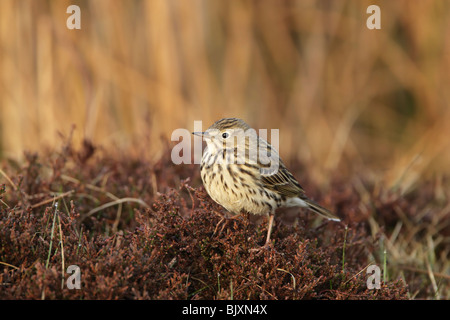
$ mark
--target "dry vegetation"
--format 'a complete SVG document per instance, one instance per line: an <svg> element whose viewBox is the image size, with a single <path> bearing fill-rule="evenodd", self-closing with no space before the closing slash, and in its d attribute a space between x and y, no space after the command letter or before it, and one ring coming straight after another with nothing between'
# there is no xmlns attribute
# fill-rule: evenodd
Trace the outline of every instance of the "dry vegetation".
<svg viewBox="0 0 450 320"><path fill-rule="evenodd" d="M3 271L0 275L2 286L1 299L17 299L223 299L403 299L408 298L405 280L384 281L380 290L367 290L365 266L378 263L381 233L370 235L366 219L359 223L350 223L347 232L341 224L325 223L317 224L314 217L297 213L296 223L291 226L279 220L274 231L274 249L254 252L250 250L263 244L267 225L254 223L247 219L233 221L220 232L214 232L220 217L213 212L222 210L210 200L203 188L193 188L188 181L199 184L198 168L192 165L180 167L170 164L169 151L156 165L137 159L110 157L104 154L88 160L85 150L78 153L68 145L60 153L44 159L28 153L25 166L16 168L8 165L4 175L10 182L2 187L0 261ZM65 273L68 265L78 265L81 270L82 289L70 290L65 286L69 275ZM330 199L334 203L341 202L340 213L350 212L358 203L336 192ZM432 287L427 282L412 287L423 295L429 294Z"/></svg>
<svg viewBox="0 0 450 320"><path fill-rule="evenodd" d="M450 204L449 200L450 72L450 1L376 1L382 11L382 30L372 31L365 28L367 1L267 1L169 1L159 0L31 1L1 0L0 5L0 255L0 298L270 298L362 299L373 298L450 298ZM349 224L347 234L342 225L325 224L304 212L280 212L274 233L275 250L254 255L247 250L263 242L265 223L241 221L232 223L220 234L212 234L219 219L212 210L221 210L204 194L195 165L173 166L167 141L175 128L193 129L193 120L202 120L205 127L225 116L241 117L256 128L280 128L280 154L311 196L335 211ZM365 268L373 262L388 272L382 290L365 289ZM82 264L84 289L72 291L60 288L67 276L63 271L70 264ZM82 14L82 30L68 30L65 26L69 4L79 4ZM58 152L59 134L70 136L72 124L77 125L72 137ZM54 200L60 210L55 214Z"/></svg>
<svg viewBox="0 0 450 320"><path fill-rule="evenodd" d="M25 164L5 163L2 175L9 182L1 186L0 220L1 298L36 299L113 299L372 299L448 298L450 291L448 269L450 227L448 193L443 204L437 197L443 191L438 185L426 183L409 196L379 188L368 181L345 183L339 175L332 178L332 191L326 195L318 191L299 163L294 167L294 172L301 178L310 194L336 211L346 224L324 222L302 210L279 213L273 235L274 245L272 250L256 252L250 250L262 245L265 238L266 224L254 219L235 220L225 226L222 232L214 232L220 218L214 211L223 211L206 194L200 183L198 168L193 165L176 166L170 163L170 150L167 146L163 157L156 163L128 157L112 156L85 143L81 151L74 150L69 143L59 152L44 157L27 153ZM366 267L374 264L379 266L384 280L380 290L368 290ZM72 264L80 266L82 290L67 290L67 267Z"/></svg>

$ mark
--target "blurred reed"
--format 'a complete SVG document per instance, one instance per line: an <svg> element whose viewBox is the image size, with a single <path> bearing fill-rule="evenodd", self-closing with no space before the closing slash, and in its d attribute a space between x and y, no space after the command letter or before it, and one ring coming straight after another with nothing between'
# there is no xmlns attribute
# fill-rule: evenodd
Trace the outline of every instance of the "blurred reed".
<svg viewBox="0 0 450 320"><path fill-rule="evenodd" d="M449 127L450 75L450 1L376 1L381 8L382 30L366 29L367 8L373 1L300 1L138 0L52 1L1 0L0 5L0 157L21 157L23 151L60 146L59 132L67 136L75 123L74 143L86 138L105 147L157 159L162 153L161 136L169 137L175 128L193 129L193 120L202 120L205 127L220 118L230 116L242 118L256 128L280 128L280 152L285 159L297 157L309 166L312 177L322 184L331 172L367 171L377 175L394 187L411 187L423 176L450 171ZM81 7L81 30L66 29L66 7L75 3Z"/></svg>

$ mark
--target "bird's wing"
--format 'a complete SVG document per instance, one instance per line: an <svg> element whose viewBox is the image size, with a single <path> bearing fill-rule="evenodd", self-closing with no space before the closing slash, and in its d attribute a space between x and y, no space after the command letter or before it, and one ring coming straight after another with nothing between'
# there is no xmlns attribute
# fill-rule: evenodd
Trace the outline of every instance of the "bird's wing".
<svg viewBox="0 0 450 320"><path fill-rule="evenodd" d="M281 160L275 148L272 148L270 144L261 139L260 143L267 152L265 164L259 163L261 178L264 187L269 189L287 198L297 197L304 201L309 209L326 218L336 221L341 221L335 214L321 206L307 197L302 187L285 166ZM269 163L267 165L267 159L270 159Z"/></svg>
<svg viewBox="0 0 450 320"><path fill-rule="evenodd" d="M280 160L279 167L275 173L271 174L265 174L261 171L261 176L264 187L265 187L287 197L298 197L303 198L305 192L301 186Z"/></svg>
<svg viewBox="0 0 450 320"><path fill-rule="evenodd" d="M260 169L261 179L264 187L287 197L297 197L304 198L304 191L298 182L288 170L283 163L276 149L271 146L266 140L259 138L258 141L258 147L261 152L258 155L258 165Z"/></svg>

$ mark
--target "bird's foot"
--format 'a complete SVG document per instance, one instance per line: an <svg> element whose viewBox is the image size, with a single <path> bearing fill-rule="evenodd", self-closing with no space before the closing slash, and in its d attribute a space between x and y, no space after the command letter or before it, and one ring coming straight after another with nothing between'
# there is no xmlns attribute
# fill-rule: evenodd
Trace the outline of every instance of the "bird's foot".
<svg viewBox="0 0 450 320"><path fill-rule="evenodd" d="M228 224L232 221L233 221L237 220L238 222L243 215L242 213L229 217L227 217L224 215L216 211L213 212L222 218L221 219L217 224L215 229L213 233L213 236L218 235L220 235ZM217 233L218 230L220 225L222 225L219 232Z"/></svg>
<svg viewBox="0 0 450 320"><path fill-rule="evenodd" d="M274 246L273 246L272 242L268 241L263 246L254 248L249 250L249 252L260 252L268 250L274 250Z"/></svg>
<svg viewBox="0 0 450 320"><path fill-rule="evenodd" d="M228 223L228 222L227 218L223 217L222 217L220 221L217 224L215 229L213 233L213 235L214 237L217 233L217 231L220 225L222 225L222 228L221 228L219 233L217 234L220 235L223 231L223 230Z"/></svg>

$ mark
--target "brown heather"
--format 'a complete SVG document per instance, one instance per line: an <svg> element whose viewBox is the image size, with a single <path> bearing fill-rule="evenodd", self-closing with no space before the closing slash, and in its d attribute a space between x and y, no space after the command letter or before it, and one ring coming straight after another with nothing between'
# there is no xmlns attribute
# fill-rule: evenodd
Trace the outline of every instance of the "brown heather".
<svg viewBox="0 0 450 320"><path fill-rule="evenodd" d="M67 8L73 1L28 1L0 0L0 299L188 298L193 299L257 298L282 299L300 298L333 299L450 298L450 185L449 181L450 137L450 1L377 0L381 9L382 30L370 30L365 27L369 2L349 0L211 1L140 1L118 0L75 1L81 7L82 30L66 29ZM211 235L220 218L210 210L221 210L204 193L197 165L172 166L166 139L177 128L193 129L193 120L203 120L204 127L218 119L229 116L243 118L254 128L280 129L281 157L310 197L336 213L350 225L347 233L337 224L325 223L306 211L293 210L278 214L272 237L277 252L249 253L247 249L263 244L267 223L231 222L221 235ZM366 267L373 262L382 268L386 257L387 279L381 290L370 291L365 288ZM83 286L81 290L60 289L68 275L61 272L73 263L81 266ZM77 147L84 139L91 140L80 149L68 145L58 152L44 150L59 146L57 131L67 136L73 123L76 127L72 141ZM53 194L57 193L60 211L54 220Z"/></svg>
<svg viewBox="0 0 450 320"><path fill-rule="evenodd" d="M291 299L398 299L435 297L436 293L424 260L420 260L419 253L423 245L427 245L432 229L436 240L431 267L444 266L440 259L449 252L449 219L431 205L439 186L433 182L423 184L416 193L403 197L364 180L345 184L339 176L332 177L332 187L327 195L321 194L314 187L301 164L292 165L292 171L300 177L313 196L339 211L341 216L349 223L347 233L341 225L317 220L315 215L296 210L279 214L272 234L275 250L249 251L265 241L266 224L253 219L232 221L220 235L212 235L220 218L211 211L222 209L209 198L202 186L197 165L171 165L169 147L156 164L143 159L112 155L86 142L81 150L76 150L68 143L60 152L47 155L26 154L26 163L2 162L3 174L12 181L1 186L0 217L0 299ZM365 268L372 262L383 268L383 248L388 250L387 259L388 279L379 290L367 290ZM82 289L78 290L61 289L69 275L61 273L63 260L65 269L74 263L81 268ZM436 271L434 276L441 297L449 297L448 278ZM50 193L72 193L60 197L52 242L51 238L54 213ZM102 206L119 199L127 200L120 205ZM414 244L416 256L409 249ZM400 256L409 253L409 260ZM88 215L101 206L105 208ZM447 199L442 205L450 206ZM345 242L344 266L342 261ZM398 264L400 257L404 267Z"/></svg>

